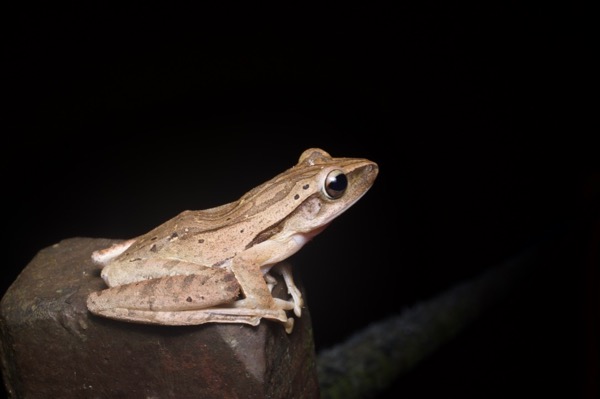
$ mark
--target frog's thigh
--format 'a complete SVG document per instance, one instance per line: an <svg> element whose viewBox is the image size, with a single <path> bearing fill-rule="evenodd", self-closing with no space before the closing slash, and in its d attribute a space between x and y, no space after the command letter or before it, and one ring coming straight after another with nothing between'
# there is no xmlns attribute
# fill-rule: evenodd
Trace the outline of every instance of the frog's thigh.
<svg viewBox="0 0 600 399"><path fill-rule="evenodd" d="M109 287L120 286L140 281L169 276L180 275L202 274L206 272L210 273L210 267L190 262L172 259L152 258L148 259L139 259L109 264L102 269L101 276Z"/></svg>
<svg viewBox="0 0 600 399"><path fill-rule="evenodd" d="M93 313L114 318L121 312L135 311L135 310L155 312L175 312L192 309L201 309L230 303L236 300L240 293L240 287L232 273L222 269L207 269L199 274L169 276L147 280L110 288L89 294L87 303L88 309Z"/></svg>

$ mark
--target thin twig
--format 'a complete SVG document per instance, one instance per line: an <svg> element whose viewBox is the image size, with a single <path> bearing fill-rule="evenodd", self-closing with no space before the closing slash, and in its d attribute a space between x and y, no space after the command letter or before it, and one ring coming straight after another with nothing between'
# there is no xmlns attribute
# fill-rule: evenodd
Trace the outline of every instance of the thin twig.
<svg viewBox="0 0 600 399"><path fill-rule="evenodd" d="M500 300L510 292L510 288L520 281L523 272L531 269L531 265L536 262L538 250L529 251L488 270L482 275L472 280L459 284L436 297L406 310L400 314L375 323L352 336L345 342L323 351L318 356L317 367L322 399L345 399L373 397L391 384L398 376L414 367L418 363L465 328L487 308Z"/></svg>

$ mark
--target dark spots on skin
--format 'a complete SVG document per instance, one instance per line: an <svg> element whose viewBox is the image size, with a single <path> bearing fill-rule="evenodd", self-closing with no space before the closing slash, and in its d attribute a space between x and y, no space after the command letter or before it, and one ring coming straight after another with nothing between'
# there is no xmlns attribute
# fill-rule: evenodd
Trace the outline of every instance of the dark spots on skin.
<svg viewBox="0 0 600 399"><path fill-rule="evenodd" d="M256 235L254 239L245 246L245 249L248 249L255 245L267 240L278 233L283 229L283 222L278 222L278 223L269 227Z"/></svg>
<svg viewBox="0 0 600 399"><path fill-rule="evenodd" d="M241 228L240 233L243 233L244 231L244 229L242 229Z"/></svg>
<svg viewBox="0 0 600 399"><path fill-rule="evenodd" d="M213 267L219 267L228 261L231 258L228 258L217 262L210 266Z"/></svg>
<svg viewBox="0 0 600 399"><path fill-rule="evenodd" d="M169 237L170 240L172 240L178 237L178 233L177 232L173 232Z"/></svg>
<svg viewBox="0 0 600 399"><path fill-rule="evenodd" d="M147 280L143 286L141 283L142 282L136 283L136 287L140 286L142 288L139 292L139 296L143 298L147 297L151 297L155 292L157 286L159 282L158 279L150 279L152 280Z"/></svg>
<svg viewBox="0 0 600 399"><path fill-rule="evenodd" d="M187 288L188 286L192 284L195 278L195 276L193 275L189 275L185 277L183 281L182 288L183 289Z"/></svg>
<svg viewBox="0 0 600 399"><path fill-rule="evenodd" d="M156 244L153 244L150 249L151 252L156 252L158 251L157 248Z"/></svg>
<svg viewBox="0 0 600 399"><path fill-rule="evenodd" d="M165 278L164 280L163 278L164 287L165 291L172 291L174 287L174 283L173 279L171 279Z"/></svg>
<svg viewBox="0 0 600 399"><path fill-rule="evenodd" d="M186 302L192 302L192 298L188 296L186 299Z"/></svg>
<svg viewBox="0 0 600 399"><path fill-rule="evenodd" d="M305 184L302 188L305 190L306 190L311 186L309 184Z"/></svg>
<svg viewBox="0 0 600 399"><path fill-rule="evenodd" d="M153 237L149 240L154 241L158 239L158 237L156 236Z"/></svg>
<svg viewBox="0 0 600 399"><path fill-rule="evenodd" d="M230 293L234 293L237 292L237 287L233 286L231 286L226 288L226 292Z"/></svg>
<svg viewBox="0 0 600 399"><path fill-rule="evenodd" d="M294 199L297 200L300 198L299 194L295 194L297 195L294 195Z"/></svg>
<svg viewBox="0 0 600 399"><path fill-rule="evenodd" d="M199 243L201 244L205 242L205 239L199 239L198 242Z"/></svg>

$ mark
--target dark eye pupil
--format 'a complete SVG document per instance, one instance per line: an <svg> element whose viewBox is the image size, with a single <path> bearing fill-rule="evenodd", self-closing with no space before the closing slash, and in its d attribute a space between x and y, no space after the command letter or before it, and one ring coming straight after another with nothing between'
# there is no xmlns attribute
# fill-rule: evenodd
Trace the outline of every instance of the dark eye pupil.
<svg viewBox="0 0 600 399"><path fill-rule="evenodd" d="M336 199L341 197L347 188L348 184L347 176L339 170L336 170L329 173L326 179L325 184L324 190L327 196L333 199Z"/></svg>
<svg viewBox="0 0 600 399"><path fill-rule="evenodd" d="M329 182L329 187L331 190L338 191L344 191L347 186L348 180L347 182L347 178L345 174L340 174L336 176Z"/></svg>

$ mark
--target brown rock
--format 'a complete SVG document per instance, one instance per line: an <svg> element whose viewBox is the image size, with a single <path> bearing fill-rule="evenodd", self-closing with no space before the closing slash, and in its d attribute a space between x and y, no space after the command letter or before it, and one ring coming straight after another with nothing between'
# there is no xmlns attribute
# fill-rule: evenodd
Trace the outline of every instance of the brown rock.
<svg viewBox="0 0 600 399"><path fill-rule="evenodd" d="M22 272L6 293L0 305L0 327L2 370L7 391L13 398L125 398L319 398L310 316L306 308L296 322L293 333L288 336L280 324L264 320L256 327L239 324L210 324L178 327L135 324L111 320L91 315L86 308L86 298L90 292L105 288L97 266L91 262L90 252L110 245L115 241L103 239L73 238L43 249ZM284 284L278 284L276 288L285 289Z"/></svg>

